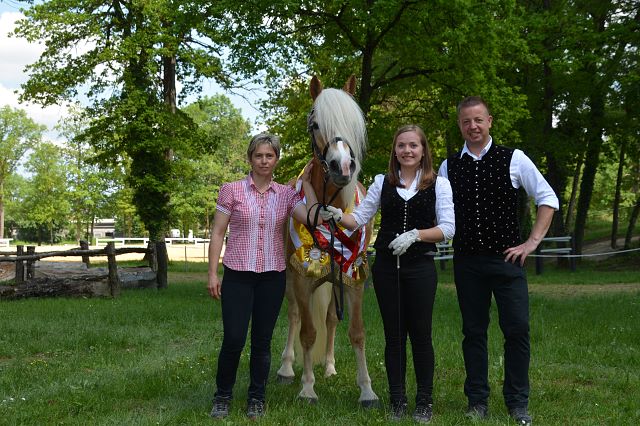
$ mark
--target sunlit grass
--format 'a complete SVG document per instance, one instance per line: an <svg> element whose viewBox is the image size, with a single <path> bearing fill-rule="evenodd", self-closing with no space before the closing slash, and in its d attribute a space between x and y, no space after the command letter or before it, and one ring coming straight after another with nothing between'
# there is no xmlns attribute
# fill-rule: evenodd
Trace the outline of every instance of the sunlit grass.
<svg viewBox="0 0 640 426"><path fill-rule="evenodd" d="M33 299L0 303L0 425L82 424L103 425L180 425L213 424L208 415L214 390L215 365L222 334L219 303L210 299L206 291L206 264L202 263L185 275L174 263L167 290L125 290L118 299ZM637 391L640 387L640 361L638 331L640 289L630 293L605 293L589 296L557 297L531 292L532 374L531 411L537 425L576 424L637 424L640 420ZM268 412L261 424L276 425L323 424L386 424L386 378L383 363L384 340L375 296L369 289L365 294L365 315L369 369L374 389L382 400L382 408L366 411L358 407L354 357L348 343L346 322L339 325L336 352L338 376L325 380L320 366L315 369L320 403L311 406L298 400L299 376L294 384L284 385L272 380L268 386ZM436 361L434 424L448 425L469 424L462 414L466 403L462 390L464 371L460 347L460 319L449 264L441 277L434 314L434 338ZM501 336L494 311L490 334L491 417L484 425L510 424L500 395L502 371ZM239 369L232 412L224 424L245 424L246 393L248 380L248 349L244 350ZM273 340L272 379L275 374L286 335L285 304ZM573 274L569 272L546 270L542 277L556 282ZM415 387L411 367L408 376L410 399ZM600 275L602 285L609 276ZM409 419L399 424L413 424Z"/></svg>

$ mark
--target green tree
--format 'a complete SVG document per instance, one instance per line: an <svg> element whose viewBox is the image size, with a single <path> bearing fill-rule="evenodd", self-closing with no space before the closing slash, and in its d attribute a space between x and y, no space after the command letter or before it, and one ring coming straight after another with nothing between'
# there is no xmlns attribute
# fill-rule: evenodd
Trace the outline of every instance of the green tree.
<svg viewBox="0 0 640 426"><path fill-rule="evenodd" d="M27 116L25 111L18 109L14 109L9 106L5 106L0 109L0 237L4 237L5 233L5 182L15 173L17 168L27 151L36 147L40 140L45 127L37 124Z"/></svg>
<svg viewBox="0 0 640 426"><path fill-rule="evenodd" d="M25 165L25 170L30 176L27 180L24 197L22 201L21 222L23 226L34 228L38 230L38 243L41 244L46 237L40 232L44 229L47 233L47 240L51 243L55 243L55 232L63 228L68 222L70 210L69 194L67 190L67 172L62 158L61 149L53 144L45 142L35 148Z"/></svg>
<svg viewBox="0 0 640 426"><path fill-rule="evenodd" d="M234 107L226 96L217 95L212 97L205 97L184 108L184 112L190 116L203 132L206 142L211 145L214 152L194 158L187 158L180 160L180 172L177 176L180 190L175 193L173 200L175 216L185 236L190 226L203 225L206 236L210 230L215 208L219 187L223 183L239 179L247 173L246 148L249 137L250 124L241 116L240 111Z"/></svg>
<svg viewBox="0 0 640 426"><path fill-rule="evenodd" d="M359 78L357 100L368 119L370 148L363 168L365 180L382 169L387 160L390 138L398 125L413 121L424 125L430 140L443 148L438 151L445 155L444 144L450 152L460 144L459 133L455 127L454 105L465 95L482 94L493 104L501 119L496 135L511 140L518 139L512 125L523 113L524 98L501 77L501 71L514 67L514 60L523 61L518 55L526 55L526 46L513 21L516 3L508 0L483 2L480 8L472 0L432 1L393 0L381 2L367 1L279 1L249 0L234 5L225 17L231 38L230 47L235 71L245 78L266 85L269 95L263 107L264 112L273 117L268 123L275 132L282 135L289 158L284 164L290 176L301 167L308 152L304 117L311 103L306 88L310 74L319 74L326 86L340 87L352 72ZM242 22L244 30L238 31Z"/></svg>
<svg viewBox="0 0 640 426"><path fill-rule="evenodd" d="M15 35L43 44L44 49L39 59L27 67L29 78L23 86L22 99L49 105L71 100L83 92L91 102L84 112L91 119L82 137L96 149L97 157L105 166L131 159L127 184L132 188L134 203L153 240L161 239L168 223L170 196L173 189L172 164L174 154L190 148L199 134L190 119L176 108L176 78L180 79L185 95L197 89L203 77L212 77L225 84L226 78L222 71L212 32L209 38L199 35L199 29L213 12L210 8L186 1L153 0L148 2L109 1L105 2L76 1L72 5L63 0L50 0L33 4L25 12L26 18L18 23Z"/></svg>
<svg viewBox="0 0 640 426"><path fill-rule="evenodd" d="M72 110L72 114L58 125L57 129L66 139L66 146L62 149L63 159L66 164L69 199L71 210L70 218L74 225L76 240L84 239L90 241L96 218L106 217L111 196L118 186L122 178L119 167L107 169L96 164L95 157L95 151L92 146L76 137L83 132L87 125L86 121L81 117L81 109Z"/></svg>
<svg viewBox="0 0 640 426"><path fill-rule="evenodd" d="M567 83L571 89L564 100L567 107L558 115L561 122L577 119L584 148L584 167L580 181L579 196L577 201L574 231L576 249L579 254L582 249L588 212L592 201L595 180L606 135L612 134L613 122L608 118L609 102L625 71L623 65L627 63L629 54L634 54L638 47L637 38L631 36L637 32L640 17L636 2L624 0L597 1L593 0L571 1L571 11L575 17L570 45L566 52L568 61L571 66L567 75ZM569 128L576 128L575 124L563 124Z"/></svg>

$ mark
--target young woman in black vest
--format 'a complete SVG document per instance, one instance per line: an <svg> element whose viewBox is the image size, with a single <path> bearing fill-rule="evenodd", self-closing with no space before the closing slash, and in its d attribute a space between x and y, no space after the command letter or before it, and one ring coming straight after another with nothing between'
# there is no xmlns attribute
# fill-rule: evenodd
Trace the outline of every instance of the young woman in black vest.
<svg viewBox="0 0 640 426"><path fill-rule="evenodd" d="M349 229L354 229L367 223L381 209L381 222L375 244L376 259L372 269L373 283L383 322L385 337L385 363L389 385L392 419L398 420L407 414L406 377L406 345L408 336L411 342L417 388L416 405L413 417L417 422L428 423L432 417L432 398L434 367L434 352L432 342L432 311L436 292L437 276L433 256L436 251L436 242L451 239L455 231L454 210L451 187L447 179L437 176L433 169L431 154L423 130L417 125L407 125L398 129L394 136L388 172L376 176L363 202L350 214L345 214L340 210L330 206L320 211L324 220L334 219Z"/></svg>

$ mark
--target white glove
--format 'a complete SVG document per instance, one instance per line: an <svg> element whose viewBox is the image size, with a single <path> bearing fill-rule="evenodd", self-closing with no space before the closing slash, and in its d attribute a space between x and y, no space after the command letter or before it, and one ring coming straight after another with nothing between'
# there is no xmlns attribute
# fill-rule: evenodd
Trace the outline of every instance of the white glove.
<svg viewBox="0 0 640 426"><path fill-rule="evenodd" d="M320 215L324 221L328 221L333 218L337 224L342 219L343 213L341 209L329 205L325 207L324 206L320 208Z"/></svg>
<svg viewBox="0 0 640 426"><path fill-rule="evenodd" d="M393 250L393 254L398 256L404 254L411 245L416 241L420 241L419 236L419 232L417 229L413 229L398 236L390 243L388 247Z"/></svg>

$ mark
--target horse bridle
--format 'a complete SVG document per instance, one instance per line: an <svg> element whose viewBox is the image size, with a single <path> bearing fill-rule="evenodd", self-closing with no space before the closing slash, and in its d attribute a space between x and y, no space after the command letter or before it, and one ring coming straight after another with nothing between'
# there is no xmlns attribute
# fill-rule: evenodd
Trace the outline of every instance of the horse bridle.
<svg viewBox="0 0 640 426"><path fill-rule="evenodd" d="M338 136L327 143L321 152L315 136L315 131L319 129L318 124L312 119L314 111L312 108L307 118L307 129L311 137L311 146L313 154L317 157L320 162L324 172L322 202L317 202L321 207L325 207L331 203L337 196L342 189L340 186L328 201L326 201L327 185L329 179L330 169L326 157L328 150L331 145L336 145L340 142L346 144L349 149L352 163L355 162L355 157L350 144ZM342 264L339 262L339 282L337 285L340 292L339 299L335 293L336 282L335 275L335 259L329 252L330 264L330 271L332 287L336 301L336 314L339 320L342 320L344 316L344 285L342 273ZM309 215L310 209L307 214L307 227L310 234L316 247L321 247L313 231L317 226L320 208L317 208L312 222ZM334 219L330 219L328 223L330 232L330 237L329 246L334 247L335 235L337 224ZM343 252L340 259L344 259L344 254Z"/></svg>
<svg viewBox="0 0 640 426"><path fill-rule="evenodd" d="M312 151L321 163L324 173L325 187L329 177L329 166L326 157L328 150L331 145L336 145L340 142L344 143L349 149L351 162L355 164L355 156L352 148L350 144L339 136L337 136L330 141L327 142L323 150L320 149L315 136L315 131L320 129L317 122L312 119L315 110L312 108L307 117L307 130L311 137L311 145ZM334 200L333 199L329 201L329 203Z"/></svg>

